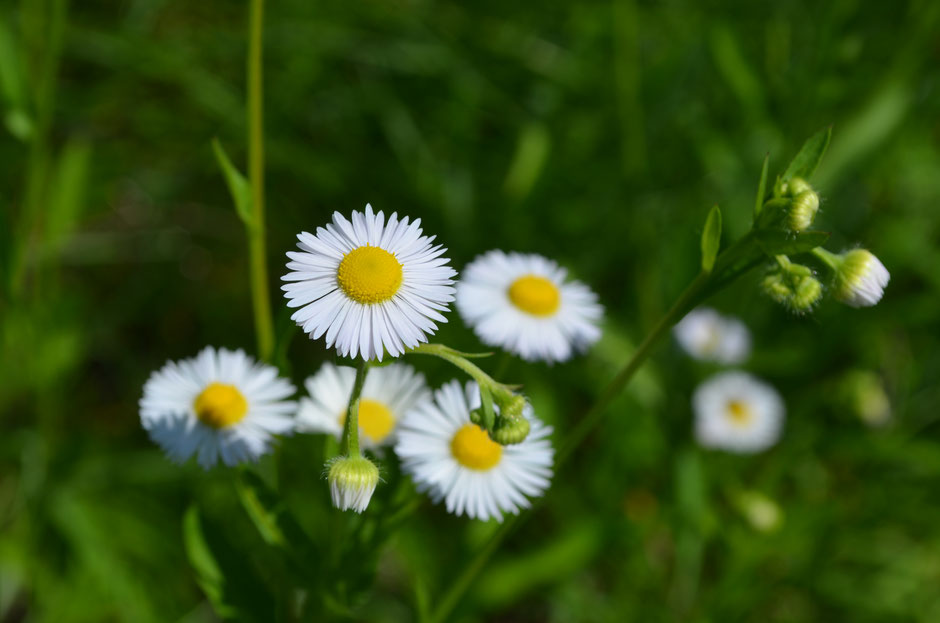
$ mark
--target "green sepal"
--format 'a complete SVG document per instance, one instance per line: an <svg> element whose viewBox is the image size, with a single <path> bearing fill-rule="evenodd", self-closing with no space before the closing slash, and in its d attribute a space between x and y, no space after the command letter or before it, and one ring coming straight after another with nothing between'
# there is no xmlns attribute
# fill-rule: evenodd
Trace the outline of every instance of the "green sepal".
<svg viewBox="0 0 940 623"><path fill-rule="evenodd" d="M827 232L819 231L807 231L794 234L779 230L766 229L755 232L757 241L762 250L769 256L784 255L794 255L809 252L825 243L831 235Z"/></svg>
<svg viewBox="0 0 940 623"><path fill-rule="evenodd" d="M230 192L238 215L248 229L253 226L251 190L250 183L233 164L218 139L212 139L212 145L215 156Z"/></svg>
<svg viewBox="0 0 940 623"><path fill-rule="evenodd" d="M722 226L722 220L721 211L717 205L712 207L708 215L702 235L701 242L702 259L701 262L703 272L710 273L713 267L719 251L720 245Z"/></svg>
<svg viewBox="0 0 940 623"><path fill-rule="evenodd" d="M480 392L482 408L483 424L483 428L491 433L494 429L496 417L494 412L492 395L488 387L479 386Z"/></svg>
<svg viewBox="0 0 940 623"><path fill-rule="evenodd" d="M809 179L815 171L823 157L830 142L832 126L827 126L808 139L788 166L782 177L783 183L794 177Z"/></svg>

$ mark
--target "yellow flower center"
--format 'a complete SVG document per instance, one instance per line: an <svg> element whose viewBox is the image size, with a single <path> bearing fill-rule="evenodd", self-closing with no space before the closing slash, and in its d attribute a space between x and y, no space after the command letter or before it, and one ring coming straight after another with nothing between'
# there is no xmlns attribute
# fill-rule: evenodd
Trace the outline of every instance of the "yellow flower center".
<svg viewBox="0 0 940 623"><path fill-rule="evenodd" d="M462 465L468 468L481 471L486 471L497 465L501 458L502 446L491 439L485 430L472 423L463 426L453 437L450 444L453 457Z"/></svg>
<svg viewBox="0 0 940 623"><path fill-rule="evenodd" d="M753 415L751 408L746 403L736 400L732 400L727 404L726 409L727 416L731 419L732 423L738 426L746 426L751 422Z"/></svg>
<svg viewBox="0 0 940 623"><path fill-rule="evenodd" d="M390 409L381 402L369 399L361 399L359 404L358 421L361 433L373 443L377 444L382 442L387 437L394 427L396 420ZM341 426L345 424L346 412L343 412L339 419Z"/></svg>
<svg viewBox="0 0 940 623"><path fill-rule="evenodd" d="M366 245L354 249L345 255L338 268L337 279L340 286L351 299L363 304L379 303L392 298L399 289L403 277L402 266L393 254L381 248Z"/></svg>
<svg viewBox="0 0 940 623"><path fill-rule="evenodd" d="M204 424L213 428L220 429L234 425L244 418L248 410L248 404L244 396L235 386L214 382L206 387L194 401L194 409L197 417Z"/></svg>
<svg viewBox="0 0 940 623"><path fill-rule="evenodd" d="M521 310L536 316L549 316L555 313L560 305L560 291L554 283L544 277L533 275L526 275L515 280L508 289L508 295L512 303Z"/></svg>

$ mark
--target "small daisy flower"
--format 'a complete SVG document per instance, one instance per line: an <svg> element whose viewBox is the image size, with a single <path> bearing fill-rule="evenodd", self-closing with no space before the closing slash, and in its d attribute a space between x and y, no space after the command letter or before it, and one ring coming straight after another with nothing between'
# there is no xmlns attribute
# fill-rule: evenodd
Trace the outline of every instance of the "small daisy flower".
<svg viewBox="0 0 940 623"><path fill-rule="evenodd" d="M843 254L836 273L835 290L835 295L838 300L852 307L862 307L873 306L879 302L890 279L890 274L881 261L872 253L863 249L854 249Z"/></svg>
<svg viewBox="0 0 940 623"><path fill-rule="evenodd" d="M548 438L552 430L534 417L531 406L527 406L523 413L530 422L531 430L525 440L515 445L503 446L491 440L487 432L470 421L470 411L481 403L477 384L469 383L465 391L457 381L452 381L435 392L433 401L425 401L409 412L401 426L395 451L401 459L403 467L412 477L420 490L427 491L435 502L444 500L448 512L482 520L495 519L502 522L503 513L518 514L519 510L531 506L528 497L538 497L548 488L551 477L554 451Z"/></svg>
<svg viewBox="0 0 940 623"><path fill-rule="evenodd" d="M686 315L676 326L673 331L677 340L684 350L694 358L707 361L713 361L726 365L740 364L748 358L751 348L751 336L745 324L736 318L722 315L710 308L698 308Z"/></svg>
<svg viewBox="0 0 940 623"><path fill-rule="evenodd" d="M194 358L168 363L147 380L140 403L140 415L143 427L172 460L182 463L195 454L200 465L207 470L220 460L230 466L249 461L255 461L269 450L274 435L290 434L294 428L295 402L285 400L296 390L287 380L279 378L276 368L256 362L241 350L232 351L207 347Z"/></svg>
<svg viewBox="0 0 940 623"><path fill-rule="evenodd" d="M300 252L288 252L290 273L281 278L289 283L282 286L290 308L299 308L291 317L313 339L324 337L328 348L335 346L342 356L381 360L385 351L394 357L424 341L437 330L436 322L447 322L441 312L446 312L454 293L453 278L456 274L442 255L447 251L440 245L432 245L433 237L423 236L419 218L412 222L393 213L386 222L382 210L375 214L368 204L364 214L354 210L350 221L335 211L332 224L317 229L316 236L303 231L298 237Z"/></svg>
<svg viewBox="0 0 940 623"><path fill-rule="evenodd" d="M429 393L423 376L408 365L396 363L386 366L370 368L361 392L358 418L361 444L365 449L394 444L396 425L415 404L428 398ZM297 419L297 431L333 434L338 440L341 436L356 373L353 368L325 363L314 376L308 378L305 383L310 397L301 398Z"/></svg>
<svg viewBox="0 0 940 623"><path fill-rule="evenodd" d="M694 393L692 403L695 415L695 430L698 441L704 446L739 453L755 453L766 449L775 444L781 434L785 413L783 401L777 391L769 385L744 372L735 371L718 374L701 384Z"/></svg>
<svg viewBox="0 0 940 623"><path fill-rule="evenodd" d="M569 359L575 350L582 350L599 339L600 333L598 326L603 310L597 301L597 296L585 285L576 281L566 281L567 271L552 260L533 254L508 253L492 250L478 257L466 268L464 276L457 286L457 307L462 316L484 343L510 351L527 360L563 361Z"/></svg>

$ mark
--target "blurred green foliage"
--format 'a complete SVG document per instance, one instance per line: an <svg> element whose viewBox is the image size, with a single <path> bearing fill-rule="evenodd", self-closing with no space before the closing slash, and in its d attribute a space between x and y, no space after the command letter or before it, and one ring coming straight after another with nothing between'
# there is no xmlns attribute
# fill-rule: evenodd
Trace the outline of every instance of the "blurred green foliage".
<svg viewBox="0 0 940 623"><path fill-rule="evenodd" d="M490 247L537 252L556 258L599 292L607 310L605 337L584 360L552 367L511 361L504 380L522 383L559 440L699 267L699 242L709 206L721 204L725 243L747 230L764 154L777 172L811 133L833 122L833 143L813 181L824 201L815 227L832 232L830 249L862 244L876 252L893 275L885 298L876 308L854 311L826 301L812 316L794 317L759 295L755 273L713 301L746 321L756 337L749 369L779 387L789 408L785 436L777 448L756 457L698 451L691 437L690 391L712 371L665 344L612 408L604 426L556 477L545 504L510 538L458 608L455 621L940 621L940 511L930 495L940 476L940 120L940 5L935 2L636 2L527 4L285 0L269 5L266 27L266 122L269 249L274 279L295 235L366 204L422 218L459 267ZM388 460L386 481L364 518L332 512L321 469L330 441L308 436L289 439L255 474L172 466L140 429L136 405L145 378L166 360L192 356L205 344L254 349L244 234L210 144L216 136L243 170L245 2L21 0L0 6L0 262L0 413L0 621L215 621L206 595L233 594L242 618L290 621L306 600L321 600L330 617L407 622L428 608L496 527L450 516L414 493ZM281 364L298 384L330 354L300 335L276 301ZM891 420L873 429L854 388L860 378L882 382ZM282 538L323 596L299 591L283 602ZM258 498L250 516L238 500L259 492L245 478L280 488L297 525ZM481 348L453 312L439 339L462 350ZM772 531L745 509L747 499L771 500L783 516ZM421 360L414 362L438 385L453 371ZM343 564L348 556L372 557L366 566Z"/></svg>

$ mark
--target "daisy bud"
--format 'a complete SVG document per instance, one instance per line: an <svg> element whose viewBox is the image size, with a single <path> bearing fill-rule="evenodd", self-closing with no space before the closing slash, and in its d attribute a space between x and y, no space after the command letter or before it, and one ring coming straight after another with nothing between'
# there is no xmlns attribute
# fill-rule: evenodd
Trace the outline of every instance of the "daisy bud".
<svg viewBox="0 0 940 623"><path fill-rule="evenodd" d="M777 531L783 523L783 514L776 502L767 496L757 491L744 491L737 495L735 502L738 509L753 529L759 532L770 533Z"/></svg>
<svg viewBox="0 0 940 623"><path fill-rule="evenodd" d="M797 264L788 263L786 268L778 268L766 276L762 281L762 286L764 290L772 299L799 314L809 311L821 299L823 292L822 284L813 276L812 272L808 267Z"/></svg>
<svg viewBox="0 0 940 623"><path fill-rule="evenodd" d="M511 418L499 416L493 431L490 436L493 440L502 445L513 445L518 444L525 440L530 430L530 424L528 420L520 414L517 418Z"/></svg>
<svg viewBox="0 0 940 623"><path fill-rule="evenodd" d="M330 464L328 477L333 505L337 509L345 511L351 509L360 514L366 509L379 480L378 468L368 459L362 456L355 457L339 457Z"/></svg>
<svg viewBox="0 0 940 623"><path fill-rule="evenodd" d="M890 274L876 256L864 249L855 249L835 257L841 257L841 262L836 266L835 295L839 301L853 307L863 307L872 306L879 302L890 279Z"/></svg>
<svg viewBox="0 0 940 623"><path fill-rule="evenodd" d="M791 231L798 232L808 229L814 219L819 207L819 197L812 189L801 192L794 196L787 215L786 225Z"/></svg>

